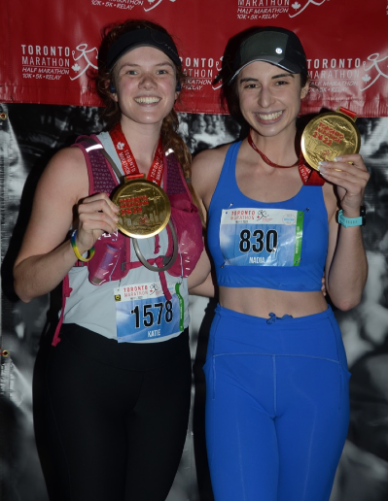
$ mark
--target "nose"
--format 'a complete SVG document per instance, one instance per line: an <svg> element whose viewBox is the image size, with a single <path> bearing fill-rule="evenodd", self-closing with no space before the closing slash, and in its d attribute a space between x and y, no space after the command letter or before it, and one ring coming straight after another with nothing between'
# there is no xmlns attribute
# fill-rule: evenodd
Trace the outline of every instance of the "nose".
<svg viewBox="0 0 388 501"><path fill-rule="evenodd" d="M258 98L258 101L261 107L265 108L270 106L274 101L274 98L269 87L263 86L260 90Z"/></svg>
<svg viewBox="0 0 388 501"><path fill-rule="evenodd" d="M152 74L147 72L142 77L139 83L139 86L145 88L152 88L155 84L155 80Z"/></svg>

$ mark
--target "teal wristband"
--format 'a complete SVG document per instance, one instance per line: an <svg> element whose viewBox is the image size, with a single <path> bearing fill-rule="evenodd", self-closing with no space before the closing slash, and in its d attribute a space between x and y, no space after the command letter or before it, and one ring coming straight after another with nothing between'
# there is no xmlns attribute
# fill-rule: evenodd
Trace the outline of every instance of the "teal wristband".
<svg viewBox="0 0 388 501"><path fill-rule="evenodd" d="M356 218L349 218L344 216L342 210L339 210L338 215L338 223L342 225L342 226L346 228L349 227L361 226L365 225L365 217L366 213L365 208L366 207L362 206L360 208L360 217Z"/></svg>

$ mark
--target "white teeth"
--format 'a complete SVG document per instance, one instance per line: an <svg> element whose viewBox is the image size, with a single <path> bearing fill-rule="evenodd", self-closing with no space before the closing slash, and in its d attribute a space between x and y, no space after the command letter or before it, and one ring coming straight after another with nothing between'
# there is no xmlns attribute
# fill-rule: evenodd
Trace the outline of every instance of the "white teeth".
<svg viewBox="0 0 388 501"><path fill-rule="evenodd" d="M159 102L160 99L156 97L138 97L140 98L136 98L135 101L140 104L143 103L147 104L151 104Z"/></svg>
<svg viewBox="0 0 388 501"><path fill-rule="evenodd" d="M274 120L280 117L282 113L282 111L277 112L268 114L258 114L259 118L263 120L269 120L267 121Z"/></svg>

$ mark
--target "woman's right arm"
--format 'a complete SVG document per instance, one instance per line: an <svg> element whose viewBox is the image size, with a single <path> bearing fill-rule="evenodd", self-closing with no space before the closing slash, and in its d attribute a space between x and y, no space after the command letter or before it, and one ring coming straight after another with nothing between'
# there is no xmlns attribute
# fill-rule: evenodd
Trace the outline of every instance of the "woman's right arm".
<svg viewBox="0 0 388 501"><path fill-rule="evenodd" d="M114 205L104 193L88 197L88 178L85 160L80 148L67 148L58 152L49 163L42 175L37 187L30 219L14 268L14 280L15 290L22 301L27 302L54 289L62 280L77 260L70 242L66 237L75 219L77 220L77 237L76 242L81 255L91 248L102 233L116 231L116 210Z"/></svg>
<svg viewBox="0 0 388 501"><path fill-rule="evenodd" d="M200 204L199 208L202 213L203 221L207 222L207 211L213 194L219 178L227 149L225 146L217 149L202 151L194 157L191 169L191 182ZM215 286L211 272L211 262L206 248L205 248L195 268L189 277L188 286L191 294L213 297L215 296Z"/></svg>

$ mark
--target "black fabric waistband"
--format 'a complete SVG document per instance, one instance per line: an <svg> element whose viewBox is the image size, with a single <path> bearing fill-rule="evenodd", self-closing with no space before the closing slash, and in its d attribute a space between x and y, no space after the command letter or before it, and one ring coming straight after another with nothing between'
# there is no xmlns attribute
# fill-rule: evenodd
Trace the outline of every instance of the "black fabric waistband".
<svg viewBox="0 0 388 501"><path fill-rule="evenodd" d="M97 361L107 365L126 370L147 370L160 367L171 362L174 358L186 355L189 348L189 344L188 329L186 329L178 336L169 340L155 343L119 343L115 340L106 338L103 336L76 324L63 324L61 328L61 342L55 347L51 349L58 349L62 348L73 349L82 354Z"/></svg>

